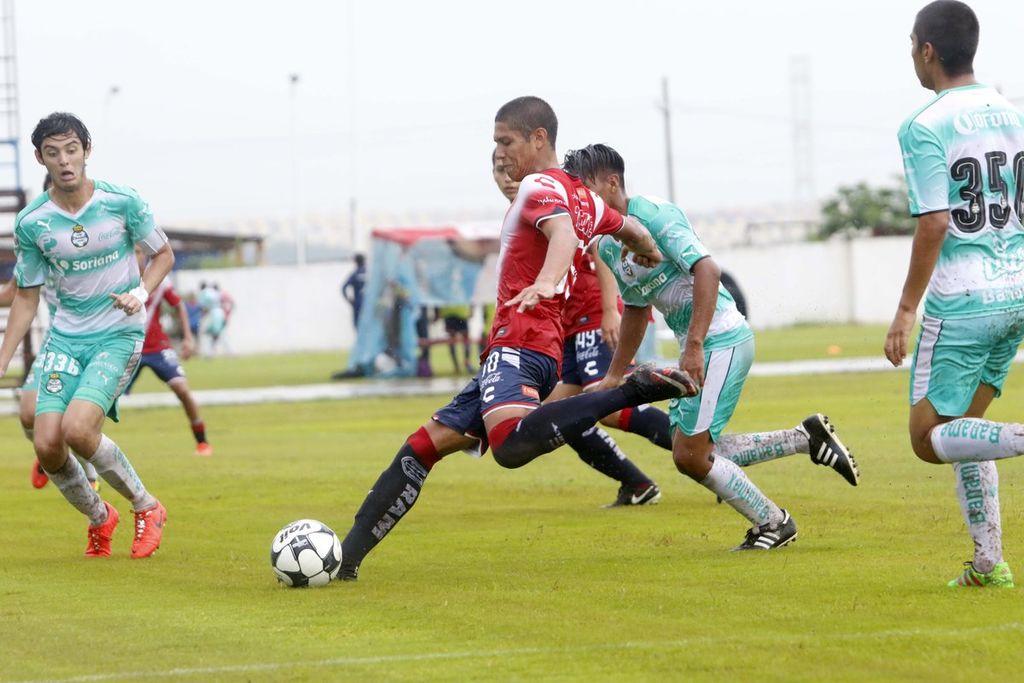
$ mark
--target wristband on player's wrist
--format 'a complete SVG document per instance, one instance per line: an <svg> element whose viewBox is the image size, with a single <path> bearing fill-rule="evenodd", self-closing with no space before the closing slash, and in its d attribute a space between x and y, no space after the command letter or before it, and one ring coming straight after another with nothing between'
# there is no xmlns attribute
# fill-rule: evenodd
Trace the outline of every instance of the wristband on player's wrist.
<svg viewBox="0 0 1024 683"><path fill-rule="evenodd" d="M144 286L140 284L126 293L136 298L144 305L147 301L149 296L148 292Z"/></svg>

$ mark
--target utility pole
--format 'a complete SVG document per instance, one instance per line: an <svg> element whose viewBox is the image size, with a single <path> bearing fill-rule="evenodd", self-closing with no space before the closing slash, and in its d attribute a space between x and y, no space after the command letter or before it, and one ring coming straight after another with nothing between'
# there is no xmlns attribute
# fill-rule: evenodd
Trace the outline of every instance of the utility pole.
<svg viewBox="0 0 1024 683"><path fill-rule="evenodd" d="M300 74L292 73L288 75L289 91L289 146L291 173L291 219L296 251L296 263L299 267L306 265L307 256L306 251L306 235L299 216L298 198L299 188L297 154L296 114L297 104L297 89L300 82Z"/></svg>
<svg viewBox="0 0 1024 683"><path fill-rule="evenodd" d="M809 55L797 55L792 57L790 62L792 139L793 146L794 190L793 200L800 204L811 204L816 200L812 128L811 119L811 97L812 91L811 82L810 59Z"/></svg>
<svg viewBox="0 0 1024 683"><path fill-rule="evenodd" d="M671 112L667 76L662 76L662 99L658 107L661 112L663 117L664 135L664 144L666 156L666 164L668 193L668 198L670 202L675 203L675 193L674 170L671 130Z"/></svg>

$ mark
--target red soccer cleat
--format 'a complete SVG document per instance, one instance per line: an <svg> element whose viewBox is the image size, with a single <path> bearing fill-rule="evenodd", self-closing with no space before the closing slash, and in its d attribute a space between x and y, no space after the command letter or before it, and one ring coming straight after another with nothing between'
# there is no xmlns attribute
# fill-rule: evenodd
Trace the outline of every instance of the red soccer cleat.
<svg viewBox="0 0 1024 683"><path fill-rule="evenodd" d="M165 508L158 500L156 505L145 510L135 512L135 534L131 551L131 558L136 559L149 557L159 548L167 515Z"/></svg>
<svg viewBox="0 0 1024 683"><path fill-rule="evenodd" d="M211 445L205 442L201 442L197 444L195 451L195 455L200 456L213 456L213 450Z"/></svg>
<svg viewBox="0 0 1024 683"><path fill-rule="evenodd" d="M32 465L31 474L31 481L33 488L40 489L46 486L49 481L49 477L48 476L41 466L41 465L37 458Z"/></svg>
<svg viewBox="0 0 1024 683"><path fill-rule="evenodd" d="M104 501L108 516L104 523L96 527L90 526L88 530L88 544L85 553L85 557L109 557L111 553L111 542L113 534L119 522L119 515L116 509L109 503Z"/></svg>

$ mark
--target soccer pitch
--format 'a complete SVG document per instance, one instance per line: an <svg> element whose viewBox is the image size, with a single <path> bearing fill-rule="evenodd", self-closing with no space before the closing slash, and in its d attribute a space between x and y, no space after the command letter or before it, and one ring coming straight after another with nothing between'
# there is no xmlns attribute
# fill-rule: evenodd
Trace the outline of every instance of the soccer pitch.
<svg viewBox="0 0 1024 683"><path fill-rule="evenodd" d="M457 453L436 466L416 507L363 563L360 581L302 591L277 586L268 559L271 537L285 523L304 516L323 520L343 535L364 495L401 443L445 398L423 398L210 408L204 412L217 455L196 459L185 419L179 410L131 411L107 432L122 445L170 515L162 548L152 560L129 561L130 507L107 487L102 492L123 513L110 560L83 559L85 524L52 487L36 491L28 486L29 448L12 417L0 437L0 494L5 503L0 538L0 680L432 681L467 680L755 680L763 681L1016 679L1024 637L1024 591L954 591L945 587L971 553L957 505L951 468L924 465L911 455L905 433L907 376L903 373L750 378L730 432L791 426L818 409L830 415L858 459L864 479L857 489L802 454L749 469L752 478L797 520L800 536L796 544L773 553L728 553L742 538L747 524L705 490L675 473L668 454L633 436L614 433L624 448L663 488L661 505L604 511L617 486L585 466L566 448L513 472ZM1024 579L1024 480L1019 462L1000 463L1006 558ZM1021 419L1024 391L1019 367L990 413L997 420Z"/></svg>

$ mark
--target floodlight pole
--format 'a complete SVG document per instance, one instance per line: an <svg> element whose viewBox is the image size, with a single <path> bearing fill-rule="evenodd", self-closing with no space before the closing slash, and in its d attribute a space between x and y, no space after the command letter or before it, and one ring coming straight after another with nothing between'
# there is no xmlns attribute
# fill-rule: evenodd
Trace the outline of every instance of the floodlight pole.
<svg viewBox="0 0 1024 683"><path fill-rule="evenodd" d="M675 203L675 197L674 166L673 156L671 130L671 112L668 87L668 78L666 76L662 78L662 99L658 107L661 112L663 117L664 133L664 143L666 158L666 163L668 194L668 198L670 202Z"/></svg>
<svg viewBox="0 0 1024 683"><path fill-rule="evenodd" d="M296 262L299 267L306 265L306 253L305 234L298 216L298 189L296 124L297 88L300 81L300 75L292 72L289 76L289 144L291 175L291 216L292 228L296 246Z"/></svg>

